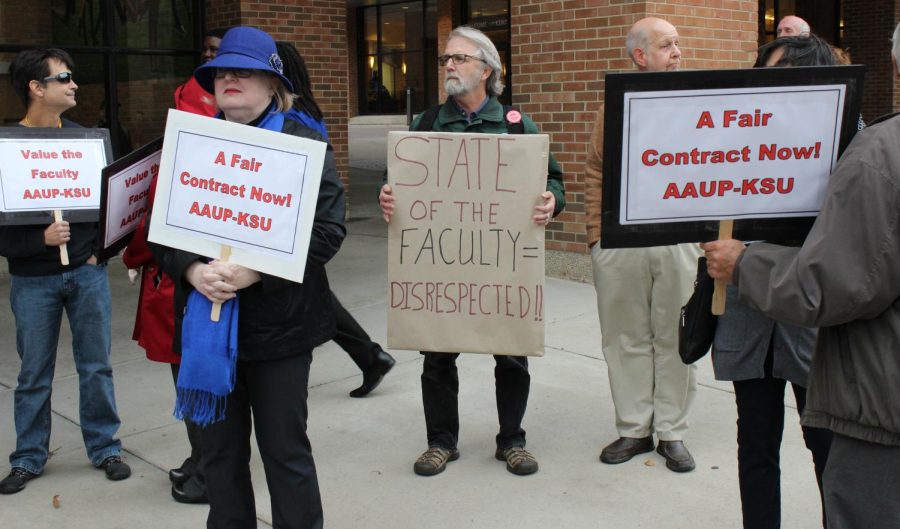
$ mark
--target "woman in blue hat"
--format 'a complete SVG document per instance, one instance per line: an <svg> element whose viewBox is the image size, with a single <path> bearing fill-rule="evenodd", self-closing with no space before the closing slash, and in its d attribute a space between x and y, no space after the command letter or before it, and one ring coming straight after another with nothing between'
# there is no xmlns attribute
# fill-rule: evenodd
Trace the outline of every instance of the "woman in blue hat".
<svg viewBox="0 0 900 529"><path fill-rule="evenodd" d="M204 302L226 302L238 296L240 306L236 318L236 361L226 373L234 373L234 386L222 403L212 404L214 418L195 422L207 423L201 434L210 509L208 524L209 529L256 527L256 512L249 467L251 419L263 463L272 504L273 526L278 529L309 529L323 527L322 507L310 443L306 434L308 381L312 348L333 338L335 330L329 287L324 265L336 254L345 235L343 188L336 175L333 152L330 144L326 152L303 284L299 284L231 264L207 260L198 255L165 247L154 248L163 270L176 280L176 318L181 319L190 294L184 327L191 330L191 305L196 298ZM321 136L297 120L290 111L295 99L290 81L283 75L283 66L272 37L252 27L236 27L225 33L217 57L196 69L194 76L200 85L215 95L220 119L321 141ZM195 334L187 329L181 342L182 321L176 321L175 349L185 351L178 391L204 384L210 369L198 370L193 381L186 365ZM176 411L191 417L191 411L178 406L204 401L180 392Z"/></svg>

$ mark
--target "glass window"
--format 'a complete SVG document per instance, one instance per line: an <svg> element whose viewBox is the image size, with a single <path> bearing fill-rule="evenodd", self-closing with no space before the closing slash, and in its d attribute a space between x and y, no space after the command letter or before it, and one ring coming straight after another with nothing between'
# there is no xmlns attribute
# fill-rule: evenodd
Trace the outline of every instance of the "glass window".
<svg viewBox="0 0 900 529"><path fill-rule="evenodd" d="M195 40L194 30L195 24L190 3L174 1L170 2L139 2L114 0L115 10L113 17L117 39L121 47L136 48L160 48L191 49Z"/></svg>
<svg viewBox="0 0 900 529"><path fill-rule="evenodd" d="M384 114L405 113L407 105L406 90L410 90L414 112L420 112L437 99L434 77L433 57L437 56L437 0L417 0L378 6L367 7L360 10L362 32L358 67L360 114Z"/></svg>
<svg viewBox="0 0 900 529"><path fill-rule="evenodd" d="M77 106L65 113L66 117L86 127L110 128L114 153L117 158L163 134L166 112L173 104L173 90L189 77L197 63L199 40L197 15L203 13L201 0L159 1L92 0L1 0L4 16L0 16L0 116L3 124L16 123L24 114L24 108L11 89L8 78L8 65L17 52L27 48L53 46L69 50L75 63L74 74L78 85ZM27 13L27 16L11 16L15 13Z"/></svg>

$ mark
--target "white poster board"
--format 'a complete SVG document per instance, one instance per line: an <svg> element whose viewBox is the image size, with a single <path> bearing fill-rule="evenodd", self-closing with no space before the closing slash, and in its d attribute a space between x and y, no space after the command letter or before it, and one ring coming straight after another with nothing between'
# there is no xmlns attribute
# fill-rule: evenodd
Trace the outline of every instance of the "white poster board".
<svg viewBox="0 0 900 529"><path fill-rule="evenodd" d="M832 85L768 87L626 93L623 110L622 173L620 221L621 225L708 220L815 216L822 202L828 177L836 162L842 122L846 84Z"/></svg>
<svg viewBox="0 0 900 529"><path fill-rule="evenodd" d="M104 138L14 138L2 137L0 143L0 211L7 213L52 210L90 210L99 208L101 172L107 163Z"/></svg>
<svg viewBox="0 0 900 529"><path fill-rule="evenodd" d="M103 247L108 248L136 229L139 222L147 208L151 183L158 173L161 156L161 151L157 151L110 176L107 185L108 200L106 206L107 210L105 220Z"/></svg>
<svg viewBox="0 0 900 529"><path fill-rule="evenodd" d="M169 110L149 236L149 241L217 259L223 246L232 247L230 261L254 270L298 282L302 282L326 149L326 143L179 111Z"/></svg>
<svg viewBox="0 0 900 529"><path fill-rule="evenodd" d="M389 132L388 147L388 178L397 202L388 230L389 263L388 346L400 349L541 356L544 349L544 228L533 223L534 206L541 203L540 194L546 189L549 143L547 135L514 135Z"/></svg>

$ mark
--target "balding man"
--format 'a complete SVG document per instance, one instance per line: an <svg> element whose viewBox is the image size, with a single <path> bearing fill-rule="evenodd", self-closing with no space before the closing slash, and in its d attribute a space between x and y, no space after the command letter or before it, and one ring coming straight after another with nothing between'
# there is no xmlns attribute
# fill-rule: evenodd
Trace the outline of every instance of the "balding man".
<svg viewBox="0 0 900 529"><path fill-rule="evenodd" d="M792 36L808 36L811 30L809 24L802 18L792 15L787 15L779 23L776 30L776 35L778 38Z"/></svg>
<svg viewBox="0 0 900 529"><path fill-rule="evenodd" d="M625 463L634 456L654 449L653 432L659 439L657 450L665 459L667 467L677 473L695 469L694 459L682 443L687 429L687 415L695 393L695 378L693 366L684 366L677 352L677 324L681 308L693 291L693 278L699 252L694 245L686 244L645 248L619 249L601 249L599 243L600 233L603 130L603 111L601 107L594 129L585 170L586 181L585 200L588 242L592 248L592 262L602 336L602 348L607 364L619 438L603 449L599 459L607 464ZM650 17L639 20L626 36L626 49L639 71L677 71L681 59L676 28L664 20ZM641 126L656 127L660 123L645 123Z"/></svg>

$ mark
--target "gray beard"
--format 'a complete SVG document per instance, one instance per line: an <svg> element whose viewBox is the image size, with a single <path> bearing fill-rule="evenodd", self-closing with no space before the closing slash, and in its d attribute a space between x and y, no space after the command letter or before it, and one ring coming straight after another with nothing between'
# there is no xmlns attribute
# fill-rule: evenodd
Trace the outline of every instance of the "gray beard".
<svg viewBox="0 0 900 529"><path fill-rule="evenodd" d="M445 79L444 84L444 88L446 93L451 96L459 96L467 93L473 90L476 86L477 80L469 78L462 78L455 80L458 82L452 82L453 80L449 79Z"/></svg>

